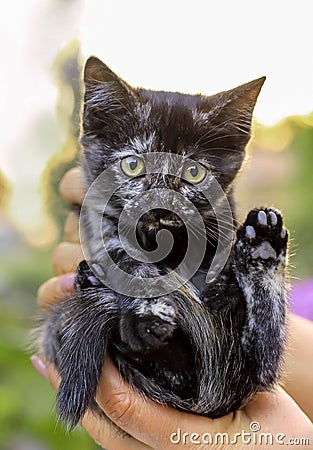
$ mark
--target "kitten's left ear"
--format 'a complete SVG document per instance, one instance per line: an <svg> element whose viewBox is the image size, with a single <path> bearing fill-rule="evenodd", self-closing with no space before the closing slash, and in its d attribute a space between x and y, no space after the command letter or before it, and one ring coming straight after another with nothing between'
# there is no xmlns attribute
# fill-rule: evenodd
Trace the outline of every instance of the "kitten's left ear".
<svg viewBox="0 0 313 450"><path fill-rule="evenodd" d="M209 156L211 161L224 180L225 184L229 184L235 177L241 166L245 156L245 148L250 138L250 133L253 110L257 100L258 96L266 77L262 77L235 88L228 91L222 92L207 98L202 106L201 110L206 112L207 118L206 127L208 131L205 138L209 145L205 145L206 151Z"/></svg>
<svg viewBox="0 0 313 450"><path fill-rule="evenodd" d="M240 112L244 112L248 115L252 115L258 96L263 85L267 77L264 76L260 78L249 82L245 84L228 91L226 96L229 100L229 107L234 109Z"/></svg>
<svg viewBox="0 0 313 450"><path fill-rule="evenodd" d="M260 78L249 82L228 91L222 92L211 97L209 97L209 102L208 102L210 110L214 115L214 120L222 126L226 120L234 123L243 126L242 130L248 132L249 132L254 108L261 89L265 81L266 77L264 76Z"/></svg>

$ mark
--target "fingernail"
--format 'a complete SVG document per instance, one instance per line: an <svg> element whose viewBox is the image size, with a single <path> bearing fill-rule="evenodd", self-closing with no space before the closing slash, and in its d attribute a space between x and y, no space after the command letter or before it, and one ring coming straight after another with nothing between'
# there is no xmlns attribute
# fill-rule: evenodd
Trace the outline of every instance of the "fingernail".
<svg viewBox="0 0 313 450"><path fill-rule="evenodd" d="M65 294L67 294L73 291L74 290L75 282L75 274L68 274L61 277L60 276L59 286L60 290Z"/></svg>
<svg viewBox="0 0 313 450"><path fill-rule="evenodd" d="M30 359L33 366L39 374L43 376L44 378L48 379L48 375L47 371L46 366L44 363L38 356L34 355L30 357Z"/></svg>

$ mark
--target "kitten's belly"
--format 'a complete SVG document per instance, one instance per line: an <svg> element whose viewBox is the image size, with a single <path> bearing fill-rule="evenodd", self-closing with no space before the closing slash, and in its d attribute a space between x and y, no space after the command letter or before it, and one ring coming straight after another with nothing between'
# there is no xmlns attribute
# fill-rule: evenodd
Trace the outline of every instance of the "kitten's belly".
<svg viewBox="0 0 313 450"><path fill-rule="evenodd" d="M115 345L110 351L111 356L125 379L132 384L139 390L144 392L146 390L140 379L132 374L132 369L141 373L149 385L149 380L162 387L170 393L176 395L182 399L190 399L195 397L197 386L197 379L195 369L195 364L192 349L190 343L179 329L168 342L161 348L153 352L141 354L135 354L123 346Z"/></svg>

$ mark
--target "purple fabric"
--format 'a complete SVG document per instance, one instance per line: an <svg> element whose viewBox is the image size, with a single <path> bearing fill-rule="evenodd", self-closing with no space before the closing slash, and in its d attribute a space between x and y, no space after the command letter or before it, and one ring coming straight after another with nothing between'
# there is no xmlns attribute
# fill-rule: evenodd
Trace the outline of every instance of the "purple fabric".
<svg viewBox="0 0 313 450"><path fill-rule="evenodd" d="M291 311L300 316L313 321L313 278L305 281L300 282L293 285L291 293L290 304Z"/></svg>

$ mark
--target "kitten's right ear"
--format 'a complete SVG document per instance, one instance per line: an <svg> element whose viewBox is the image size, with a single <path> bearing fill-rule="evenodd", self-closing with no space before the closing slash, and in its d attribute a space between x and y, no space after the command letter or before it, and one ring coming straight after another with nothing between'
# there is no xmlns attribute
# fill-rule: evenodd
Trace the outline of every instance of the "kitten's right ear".
<svg viewBox="0 0 313 450"><path fill-rule="evenodd" d="M85 96L85 112L95 113L100 110L103 115L107 111L111 113L112 117L118 112L121 113L129 110L130 103L134 95L133 89L119 77L106 65L99 59L92 55L87 61L85 65L84 72Z"/></svg>
<svg viewBox="0 0 313 450"><path fill-rule="evenodd" d="M120 133L122 124L124 132L128 125L132 123L132 113L135 101L135 91L120 78L100 60L93 56L86 61L84 72L84 77L85 91L83 109L81 142L83 146L86 170L92 179L99 175L104 168L104 155L111 147L114 148L114 143L117 139L122 140Z"/></svg>
<svg viewBox="0 0 313 450"><path fill-rule="evenodd" d="M104 83L121 82L120 78L107 66L98 58L92 55L87 61L85 65L84 74L84 79L85 85L94 85L100 83Z"/></svg>

